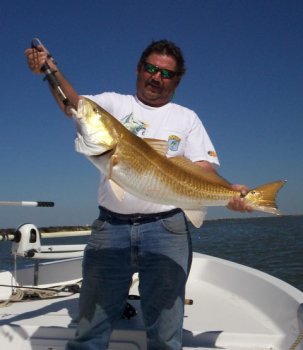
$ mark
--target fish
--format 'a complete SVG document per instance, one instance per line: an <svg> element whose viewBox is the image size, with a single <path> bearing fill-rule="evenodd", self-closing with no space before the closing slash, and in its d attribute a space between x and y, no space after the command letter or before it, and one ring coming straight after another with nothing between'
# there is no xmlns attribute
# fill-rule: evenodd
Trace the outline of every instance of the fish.
<svg viewBox="0 0 303 350"><path fill-rule="evenodd" d="M76 151L85 155L108 179L117 198L122 201L126 192L144 200L161 204L172 205L182 210L195 227L201 227L208 206L226 206L232 198L239 197L252 209L277 215L281 214L276 204L276 195L285 183L284 179L265 184L250 190L245 196L239 191L233 189L232 184L215 172L204 168L181 156L173 157L166 157L167 141L153 139L141 138L130 132L121 122L100 106L86 97L81 97L74 118L77 129L75 144Z"/></svg>

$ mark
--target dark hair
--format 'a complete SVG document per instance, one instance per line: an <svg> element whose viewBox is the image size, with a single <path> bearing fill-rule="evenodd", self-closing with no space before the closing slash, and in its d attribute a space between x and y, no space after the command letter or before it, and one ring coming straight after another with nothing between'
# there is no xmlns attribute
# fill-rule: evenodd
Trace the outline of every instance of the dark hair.
<svg viewBox="0 0 303 350"><path fill-rule="evenodd" d="M165 40L153 41L152 41L150 45L144 50L141 56L138 65L139 69L143 63L146 62L147 57L151 54L155 52L161 54L174 57L176 61L177 65L177 71L179 76L180 76L184 75L186 70L185 65L185 61L181 49L172 42L164 39Z"/></svg>

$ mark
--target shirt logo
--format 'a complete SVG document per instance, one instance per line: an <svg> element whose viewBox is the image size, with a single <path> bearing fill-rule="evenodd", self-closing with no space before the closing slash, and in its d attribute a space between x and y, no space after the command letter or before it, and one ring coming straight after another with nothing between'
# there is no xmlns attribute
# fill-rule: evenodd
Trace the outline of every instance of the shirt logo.
<svg viewBox="0 0 303 350"><path fill-rule="evenodd" d="M217 157L217 153L213 150L209 150L211 151L208 151L208 155L212 157Z"/></svg>
<svg viewBox="0 0 303 350"><path fill-rule="evenodd" d="M177 151L179 147L181 140L181 138L175 135L170 135L168 139L168 147L170 151Z"/></svg>
<svg viewBox="0 0 303 350"><path fill-rule="evenodd" d="M138 136L144 136L146 129L149 126L145 123L135 119L132 113L123 118L121 121L122 123L129 131Z"/></svg>

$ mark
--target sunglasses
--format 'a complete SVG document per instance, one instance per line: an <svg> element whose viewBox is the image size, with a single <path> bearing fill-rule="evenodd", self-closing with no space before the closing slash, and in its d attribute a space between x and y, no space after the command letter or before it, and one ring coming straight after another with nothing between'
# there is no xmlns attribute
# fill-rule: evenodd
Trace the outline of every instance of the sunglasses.
<svg viewBox="0 0 303 350"><path fill-rule="evenodd" d="M162 68L159 68L159 67L147 62L144 62L143 65L145 71L153 75L159 72L160 72L162 78L169 79L171 79L177 75L178 75L178 72Z"/></svg>

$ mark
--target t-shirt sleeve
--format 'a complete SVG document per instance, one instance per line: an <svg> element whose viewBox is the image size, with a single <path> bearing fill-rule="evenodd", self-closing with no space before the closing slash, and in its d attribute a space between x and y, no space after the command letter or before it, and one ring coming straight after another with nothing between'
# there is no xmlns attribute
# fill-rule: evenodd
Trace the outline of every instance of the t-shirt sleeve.
<svg viewBox="0 0 303 350"><path fill-rule="evenodd" d="M193 120L191 127L187 136L185 148L184 152L184 156L188 158L194 162L199 161L203 161L203 160L207 161L216 167L220 165L215 149L210 139L208 134L203 125L201 121L195 113Z"/></svg>

